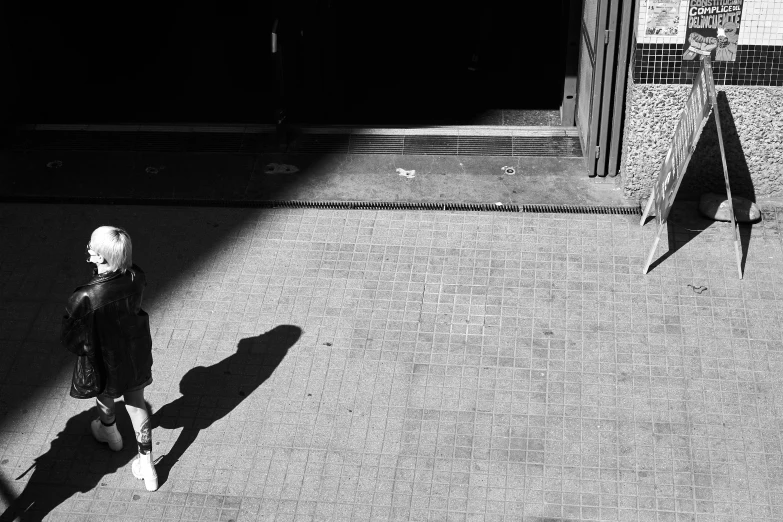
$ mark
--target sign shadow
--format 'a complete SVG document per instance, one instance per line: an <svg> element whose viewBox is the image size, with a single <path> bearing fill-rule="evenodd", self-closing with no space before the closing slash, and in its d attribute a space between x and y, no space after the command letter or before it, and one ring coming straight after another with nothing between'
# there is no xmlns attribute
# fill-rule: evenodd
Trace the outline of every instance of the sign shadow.
<svg viewBox="0 0 783 522"><path fill-rule="evenodd" d="M200 366L191 369L182 378L180 384L181 397L161 408L153 414L153 428L183 429L167 454L155 463L160 484L165 483L171 470L197 438L198 434L229 414L257 388L270 377L302 334L300 327L289 325L280 325L263 334L240 340L235 353L208 367Z"/></svg>
<svg viewBox="0 0 783 522"><path fill-rule="evenodd" d="M0 516L0 521L7 522L19 520L26 522L39 522L60 505L76 493L86 493L100 484L104 476L114 473L123 468L137 455L135 441L130 444L126 440L123 450L116 452L112 451L105 445L94 440L89 427L96 414L93 407L70 418L61 432L52 440L49 450L35 459L34 464L14 478L18 481L31 474L23 491ZM118 403L116 410L116 417L121 433L133 432L126 410ZM3 488L8 492L11 488L3 483Z"/></svg>
<svg viewBox="0 0 783 522"><path fill-rule="evenodd" d="M677 191L671 214L667 220L668 251L649 265L648 273L716 222L701 215L698 209L700 197L705 193L712 192L726 197L726 188L715 111L712 111L707 119ZM725 91L718 91L716 95L717 109L720 115L721 133L724 146L728 175L732 196L740 196L755 203L756 199L755 189L742 145L738 135L736 123ZM740 255L740 271L744 275L752 231L752 224L738 224ZM648 216L644 224L649 222L652 218Z"/></svg>
<svg viewBox="0 0 783 522"><path fill-rule="evenodd" d="M694 152L692 163L693 175L685 177L680 190L687 197L697 199L702 193L711 192L725 195L725 182L719 174L723 169L718 139L714 111L706 123L703 135L706 139L701 139ZM729 180L733 197L739 196L756 203L756 192L744 150L739 136L735 119L725 91L718 91L716 95ZM741 249L741 270L744 275L753 225L750 223L737 224Z"/></svg>
<svg viewBox="0 0 783 522"><path fill-rule="evenodd" d="M666 225L668 243L666 252L653 262L649 266L648 272L650 272L669 258L675 253L686 245L693 239L712 225L714 221L701 215L698 209L698 201L682 201L677 198L672 206Z"/></svg>
<svg viewBox="0 0 783 522"><path fill-rule="evenodd" d="M693 154L688 173L684 177L679 191L685 199L698 200L702 193L709 192L725 194L725 183L722 173L722 162L714 111L709 117ZM720 116L721 130L724 146L729 180L733 196L740 196L756 202L755 189L729 101L724 90L715 95Z"/></svg>

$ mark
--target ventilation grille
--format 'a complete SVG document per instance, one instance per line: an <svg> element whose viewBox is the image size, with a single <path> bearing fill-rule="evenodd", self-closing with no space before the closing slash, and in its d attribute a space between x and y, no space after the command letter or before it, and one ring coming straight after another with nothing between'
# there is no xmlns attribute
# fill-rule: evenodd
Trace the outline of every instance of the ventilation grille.
<svg viewBox="0 0 783 522"><path fill-rule="evenodd" d="M287 149L288 153L317 154L335 153L342 154L446 155L582 157L582 151L578 136L557 135L553 136L490 136L422 135L346 134L323 133L319 134L301 134L290 142ZM96 131L40 130L22 133L11 147L17 150L44 149L48 150L170 152L240 153L265 153L280 152L275 133L168 132L102 132Z"/></svg>
<svg viewBox="0 0 783 522"><path fill-rule="evenodd" d="M346 134L303 134L291 143L288 148L288 152L297 153L349 153L350 147L350 135Z"/></svg>
<svg viewBox="0 0 783 522"><path fill-rule="evenodd" d="M257 208L298 208L362 210L411 210L504 212L527 213L590 214L641 215L641 207L612 206L535 205L460 203L392 202L371 202L318 201L298 200L276 201L155 198L99 197L0 195L0 201L10 203L98 204L168 206Z"/></svg>

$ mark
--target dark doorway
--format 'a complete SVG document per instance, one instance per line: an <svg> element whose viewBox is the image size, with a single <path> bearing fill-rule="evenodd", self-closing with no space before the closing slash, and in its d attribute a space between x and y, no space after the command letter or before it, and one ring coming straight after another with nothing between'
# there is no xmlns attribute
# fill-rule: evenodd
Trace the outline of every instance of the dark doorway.
<svg viewBox="0 0 783 522"><path fill-rule="evenodd" d="M565 45L568 15L559 1L506 3L489 0L466 7L454 3L401 1L383 6L351 0L332 3L311 25L312 39L304 38L301 50L303 63L312 63L311 55L332 52L331 61L339 76L332 80L331 99L326 103L311 89L325 83L317 70L304 68L293 85L292 114L296 119L331 123L392 124L398 123L443 124L494 123L480 120L489 111L522 109L529 110L558 110L562 99L565 64ZM327 24L332 30L318 29Z"/></svg>
<svg viewBox="0 0 783 522"><path fill-rule="evenodd" d="M276 107L285 104L291 122L343 124L494 124L477 118L488 111L522 109L557 110L562 100L567 16L560 1L508 3L488 0L466 7L453 3L404 0L383 5L354 0L308 0L254 3L246 2L155 3L143 0L130 9L69 6L44 11L20 2L7 6L11 29L8 37L18 84L18 98L12 104L14 121L28 123L274 123ZM285 98L280 101L277 71L271 52L271 32L276 19L279 23L279 42L283 49Z"/></svg>
<svg viewBox="0 0 783 522"><path fill-rule="evenodd" d="M206 1L193 3L140 1L131 5L49 4L44 8L19 1L9 2L4 6L9 25L8 45L18 85L16 99L12 100L12 117L15 123L268 123L272 121L274 74L270 56L269 34L276 11L263 3Z"/></svg>

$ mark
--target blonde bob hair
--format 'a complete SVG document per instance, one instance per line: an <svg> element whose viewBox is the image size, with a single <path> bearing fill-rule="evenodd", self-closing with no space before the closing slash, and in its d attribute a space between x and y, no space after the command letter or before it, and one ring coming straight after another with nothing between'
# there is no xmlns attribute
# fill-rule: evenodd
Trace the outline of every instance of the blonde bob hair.
<svg viewBox="0 0 783 522"><path fill-rule="evenodd" d="M132 245L130 236L124 229L111 226L101 226L92 233L90 241L90 247L93 251L102 256L108 265L110 270L114 271L118 270L123 273L132 266Z"/></svg>

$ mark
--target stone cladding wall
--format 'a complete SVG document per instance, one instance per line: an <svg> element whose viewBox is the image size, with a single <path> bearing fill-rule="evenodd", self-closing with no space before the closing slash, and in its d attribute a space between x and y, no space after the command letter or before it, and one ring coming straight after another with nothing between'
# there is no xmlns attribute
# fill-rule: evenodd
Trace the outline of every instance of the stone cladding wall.
<svg viewBox="0 0 783 522"><path fill-rule="evenodd" d="M717 85L718 103L729 174L733 194L751 198L783 197L783 87ZM672 138L679 116L692 86L684 84L640 84L630 81L627 100L623 152L621 171L624 196L634 200L648 197ZM714 113L705 126L682 182L678 197L684 199L697 199L704 192L724 192L723 174Z"/></svg>

